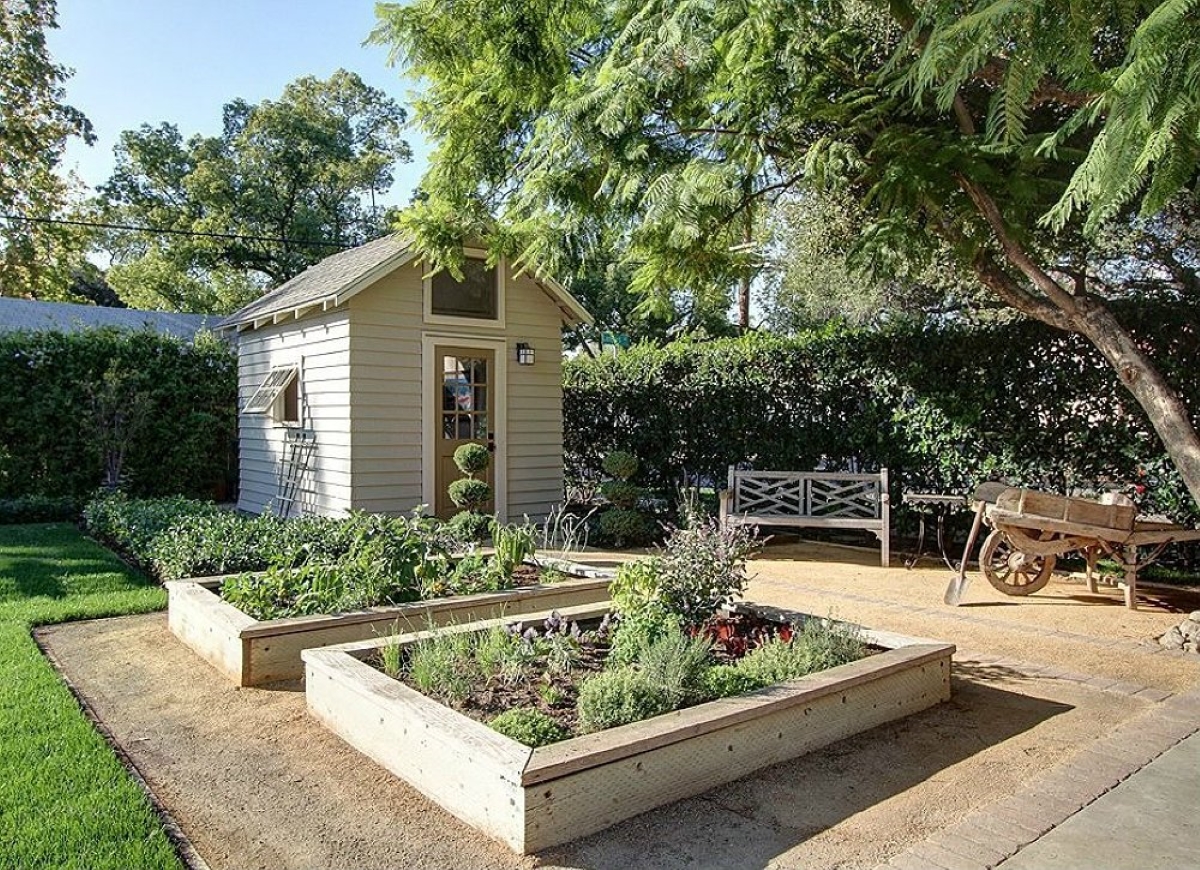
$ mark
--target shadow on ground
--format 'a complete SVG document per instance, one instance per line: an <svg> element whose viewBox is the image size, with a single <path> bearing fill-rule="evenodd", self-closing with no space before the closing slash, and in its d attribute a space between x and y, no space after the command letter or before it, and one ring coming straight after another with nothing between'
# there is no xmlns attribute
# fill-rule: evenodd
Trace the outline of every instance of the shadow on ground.
<svg viewBox="0 0 1200 870"><path fill-rule="evenodd" d="M902 721L880 727L794 761L776 766L701 795L645 814L574 844L540 854L542 863L594 870L625 870L629 868L764 867L812 838L926 781L936 781L948 768L1074 708L1069 705L1000 689L986 684L1019 676L1005 668L956 667L953 700ZM815 854L810 862L799 853L795 866L825 866Z"/></svg>

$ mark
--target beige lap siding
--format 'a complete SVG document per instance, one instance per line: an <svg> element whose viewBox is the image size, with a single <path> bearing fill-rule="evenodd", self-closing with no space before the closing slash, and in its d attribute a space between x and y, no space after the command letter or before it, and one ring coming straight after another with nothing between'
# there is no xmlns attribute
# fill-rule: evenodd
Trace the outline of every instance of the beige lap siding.
<svg viewBox="0 0 1200 870"><path fill-rule="evenodd" d="M239 336L239 407L243 407L273 366L301 364L301 392L303 423L316 434L317 448L306 474L301 479L297 511L339 516L351 507L349 378L350 336L347 310L342 309L244 332ZM274 506L278 497L279 464L282 458L286 428L276 422L271 415L239 415L240 471L239 509L260 513Z"/></svg>

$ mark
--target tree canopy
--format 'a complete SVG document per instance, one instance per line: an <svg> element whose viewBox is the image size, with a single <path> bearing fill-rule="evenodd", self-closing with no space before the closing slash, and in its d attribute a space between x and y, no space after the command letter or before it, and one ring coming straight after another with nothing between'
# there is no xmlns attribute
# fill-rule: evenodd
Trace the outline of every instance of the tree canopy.
<svg viewBox="0 0 1200 870"><path fill-rule="evenodd" d="M410 160L410 149L401 136L406 111L381 91L365 84L356 74L339 69L327 81L305 76L288 85L279 99L252 104L237 98L224 106L222 134L185 139L176 126L166 122L123 132L115 149L116 165L111 178L99 188L93 212L110 223L149 227L177 234L112 231L102 243L114 262L107 278L124 300L139 305L199 311L229 311L253 297L265 285L279 284L339 249L356 245L388 232L388 215L374 200L391 187L395 163Z"/></svg>
<svg viewBox="0 0 1200 870"><path fill-rule="evenodd" d="M857 265L885 277L946 251L999 301L1031 317L1089 338L1150 416L1195 499L1200 500L1200 443L1189 411L1108 309L1103 282L1063 261L1065 252L1085 250L1111 220L1139 210L1147 220L1197 183L1200 55L1194 0L1034 0L1025 4L999 0L811 0L642 0L635 2L516 0L510 2L418 0L410 5L380 4L376 39L426 85L416 116L436 144L423 201L403 218L428 252L453 264L457 238L491 228L495 248L536 269L584 260L604 229L623 232L634 287L653 300L682 287L719 289L756 268L762 253L746 242L746 212L804 187L848 195L863 215L851 253Z"/></svg>
<svg viewBox="0 0 1200 870"><path fill-rule="evenodd" d="M94 139L91 124L81 112L65 103L64 84L72 72L53 61L46 44L46 31L57 26L56 0L6 0L0 4L0 110L0 295L57 298L68 297L72 271L80 265L82 246L72 228L42 221L61 218L70 198L70 183L58 173L68 139L78 136L90 144Z"/></svg>

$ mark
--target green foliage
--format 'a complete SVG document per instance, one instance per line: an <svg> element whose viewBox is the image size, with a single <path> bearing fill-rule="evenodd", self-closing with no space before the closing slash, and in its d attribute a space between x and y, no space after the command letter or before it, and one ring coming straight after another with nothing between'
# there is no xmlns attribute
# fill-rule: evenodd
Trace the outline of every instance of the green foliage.
<svg viewBox="0 0 1200 870"><path fill-rule="evenodd" d="M116 455L120 457L119 470L128 491L140 495L188 494L207 496L236 475L233 446L236 429L236 358L228 346L210 336L199 336L193 345L145 331L92 330L74 333L42 332L0 334L0 496L37 495L85 497L100 484ZM130 399L137 403L138 426L131 426Z"/></svg>
<svg viewBox="0 0 1200 870"><path fill-rule="evenodd" d="M618 548L639 546L647 543L652 539L654 532L648 520L640 511L627 509L613 508L602 513L597 521L599 534L605 541Z"/></svg>
<svg viewBox="0 0 1200 870"><path fill-rule="evenodd" d="M607 451L626 444L642 458L641 476L652 486L669 493L683 479L723 486L730 465L801 470L888 467L896 484L918 491L969 492L979 483L995 478L1054 491L1112 483L1144 483L1149 489L1140 501L1146 511L1165 511L1182 523L1200 519L1200 514L1145 416L1098 353L1084 341L1030 320L972 325L900 325L882 332L834 327L789 338L760 335L702 343L682 342L663 348L639 346L612 358L571 360L565 367L564 438L568 479L596 479ZM1200 357L1200 307L1143 303L1120 312L1168 380L1179 385L1186 406L1200 409L1200 384L1189 372L1192 360Z"/></svg>
<svg viewBox="0 0 1200 870"><path fill-rule="evenodd" d="M227 312L253 298L264 283L279 284L328 255L381 235L387 221L383 210L370 205L370 193L389 189L395 164L409 159L410 151L400 136L406 113L386 94L365 84L356 74L339 69L326 81L307 75L287 85L279 99L250 104L238 98L223 106L223 130L219 136L196 135L185 141L175 124L147 125L120 133L113 174L101 188L93 209L110 222L169 228L182 231L179 235L112 233L100 245L113 261L113 284L124 298L176 310ZM215 230L248 238L191 236L186 232Z"/></svg>
<svg viewBox="0 0 1200 870"><path fill-rule="evenodd" d="M655 684L642 672L632 667L623 667L604 671L587 678L580 686L577 704L581 729L587 733L643 720L670 711L672 707Z"/></svg>
<svg viewBox="0 0 1200 870"><path fill-rule="evenodd" d="M452 481L448 488L448 493L452 502L458 507L476 514L492 496L492 489L486 481L467 477Z"/></svg>
<svg viewBox="0 0 1200 870"><path fill-rule="evenodd" d="M409 658L406 674L413 686L428 696L459 703L468 696L479 673L479 668L474 655L476 640L471 632L437 632L409 646Z"/></svg>
<svg viewBox="0 0 1200 870"><path fill-rule="evenodd" d="M510 709L494 717L487 723L490 728L521 743L534 748L564 740L570 736L566 729L545 713L535 708L527 707L520 707Z"/></svg>
<svg viewBox="0 0 1200 870"><path fill-rule="evenodd" d="M454 451L453 460L457 468L464 474L470 477L485 471L491 462L491 455L487 448L482 444L471 442L462 445Z"/></svg>
<svg viewBox="0 0 1200 870"><path fill-rule="evenodd" d="M73 522L79 518L81 510L81 503L78 499L70 497L57 497L32 495L0 499L0 525L69 521Z"/></svg>
<svg viewBox="0 0 1200 870"><path fill-rule="evenodd" d="M736 665L722 664L710 667L704 674L703 690L706 697L714 699L735 696L755 690L762 687L757 678Z"/></svg>
<svg viewBox="0 0 1200 870"><path fill-rule="evenodd" d="M602 468L604 472L619 481L628 481L636 474L639 464L636 456L626 451L614 450L606 455L602 462Z"/></svg>
<svg viewBox="0 0 1200 870"><path fill-rule="evenodd" d="M47 47L47 32L57 27L56 0L17 0L0 5L0 88L0 216L0 295L60 299L69 297L73 272L83 268L83 241L77 228L54 224L10 219L9 215L38 218L66 217L72 189L60 166L69 140L76 137L91 145L95 139L91 124L81 112L65 103L65 83L71 75L70 69L54 62Z"/></svg>
<svg viewBox="0 0 1200 870"><path fill-rule="evenodd" d="M83 519L88 532L93 537L122 551L144 566L150 566L154 560L155 547L160 540L174 536L166 534L180 521L204 520L225 514L213 503L176 496L156 499L131 499L121 491L100 493L83 508ZM220 547L224 541L213 541L205 546ZM240 522L241 517L227 514ZM163 579L179 579L172 576Z"/></svg>
<svg viewBox="0 0 1200 870"><path fill-rule="evenodd" d="M448 527L453 534L466 544L480 544L488 535L495 518L489 515L473 511L461 511L453 516L448 522Z"/></svg>
<svg viewBox="0 0 1200 870"><path fill-rule="evenodd" d="M622 563L610 584L610 593L614 608L620 618L612 634L612 648L608 660L619 665L632 664L641 651L663 637L679 630L681 618L668 610L662 598L659 582L660 560L655 557Z"/></svg>
<svg viewBox="0 0 1200 870"><path fill-rule="evenodd" d="M630 511L636 507L641 494L641 488L624 480L612 480L604 482L601 486L601 494L618 509Z"/></svg>
<svg viewBox="0 0 1200 870"><path fill-rule="evenodd" d="M857 627L829 620L809 619L804 623L803 628L788 641L773 639L751 651L737 663L736 667L749 680L762 687L790 680L857 660L863 657L866 651Z"/></svg>
<svg viewBox="0 0 1200 870"><path fill-rule="evenodd" d="M712 664L711 660L712 646L710 641L701 635L690 636L676 627L657 638L639 651L636 657L636 665L661 695L669 701L672 709L691 705L706 699L706 675Z"/></svg>
<svg viewBox="0 0 1200 870"><path fill-rule="evenodd" d="M497 569L507 576L511 576L516 568L535 555L536 551L534 526L527 524L504 524L494 521L491 526L491 532L494 552L493 561Z"/></svg>
<svg viewBox="0 0 1200 870"><path fill-rule="evenodd" d="M399 678L404 666L403 646L393 640L379 648L380 665L383 672L394 679Z"/></svg>
<svg viewBox="0 0 1200 870"><path fill-rule="evenodd" d="M748 579L746 568L747 560L761 548L756 529L743 525L722 526L717 518L700 519L689 527L676 529L671 532L657 561L657 598L666 609L680 619L684 627L696 629L741 594Z"/></svg>

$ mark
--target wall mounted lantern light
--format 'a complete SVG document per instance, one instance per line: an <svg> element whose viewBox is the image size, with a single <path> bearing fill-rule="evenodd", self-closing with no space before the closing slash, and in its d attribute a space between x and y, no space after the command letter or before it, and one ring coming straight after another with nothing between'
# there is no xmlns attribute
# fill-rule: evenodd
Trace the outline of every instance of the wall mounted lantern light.
<svg viewBox="0 0 1200 870"><path fill-rule="evenodd" d="M527 342L518 342L516 345L516 358L519 365L528 366L532 366L535 361L535 351Z"/></svg>

